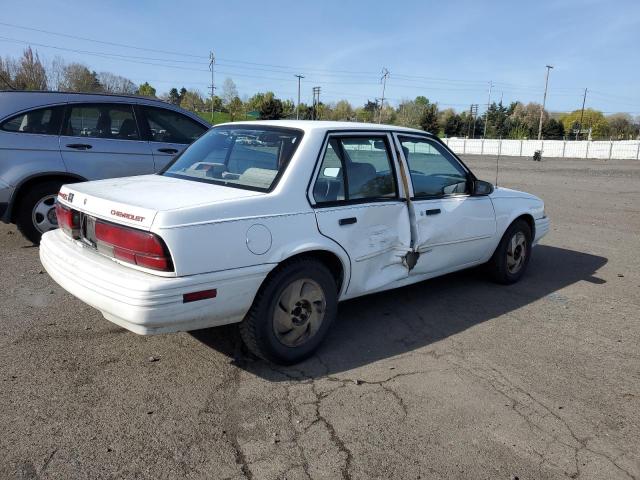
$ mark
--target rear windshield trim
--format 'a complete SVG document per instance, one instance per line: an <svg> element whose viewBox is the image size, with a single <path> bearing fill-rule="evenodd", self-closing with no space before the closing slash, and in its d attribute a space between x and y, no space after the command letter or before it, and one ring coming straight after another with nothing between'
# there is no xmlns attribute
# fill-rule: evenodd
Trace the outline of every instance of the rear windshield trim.
<svg viewBox="0 0 640 480"><path fill-rule="evenodd" d="M227 124L215 126L211 128L203 134L202 138L210 132L217 129L232 130L242 130L259 128L265 130L281 131L295 133L299 136L297 141L286 165L279 170L269 188L264 188L212 179L208 179L179 174L168 171L188 149L193 143L178 155L157 174L175 178L241 189L266 193L270 193L276 188L279 183L280 179L288 167L291 160L295 154L304 136L304 130L296 128L271 125L250 124L244 123L238 123L231 125Z"/></svg>

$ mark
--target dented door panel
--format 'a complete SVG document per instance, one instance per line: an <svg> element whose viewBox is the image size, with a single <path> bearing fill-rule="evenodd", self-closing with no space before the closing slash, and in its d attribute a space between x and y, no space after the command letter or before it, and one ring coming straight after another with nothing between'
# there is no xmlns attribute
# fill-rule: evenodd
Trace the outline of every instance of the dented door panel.
<svg viewBox="0 0 640 480"><path fill-rule="evenodd" d="M396 202L373 203L325 208L316 210L316 216L320 232L340 244L350 256L352 272L345 298L349 298L381 288L408 276L408 269L403 262L403 258L410 249L410 225L406 202L398 201ZM354 218L355 222L340 225L341 220Z"/></svg>

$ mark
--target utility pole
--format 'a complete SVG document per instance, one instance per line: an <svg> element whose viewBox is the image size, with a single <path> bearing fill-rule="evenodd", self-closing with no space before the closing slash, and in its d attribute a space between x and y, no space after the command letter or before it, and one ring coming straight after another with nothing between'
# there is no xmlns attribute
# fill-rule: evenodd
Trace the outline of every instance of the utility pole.
<svg viewBox="0 0 640 480"><path fill-rule="evenodd" d="M301 79L306 78L302 75L298 74L294 75L294 76L298 78L298 95L296 111L296 120L299 120L300 97Z"/></svg>
<svg viewBox="0 0 640 480"><path fill-rule="evenodd" d="M386 83L387 78L390 74L390 73L387 68L383 67L382 72L381 82L383 86L382 91L381 103L379 113L379 117L378 121L379 125L381 123L382 115L382 110L384 106L384 102Z"/></svg>
<svg viewBox="0 0 640 480"><path fill-rule="evenodd" d="M584 93L582 106L580 119L579 126L576 133L576 140L578 140L579 133L580 133L582 128L583 118L586 100L587 90L587 88L585 88Z"/></svg>
<svg viewBox="0 0 640 480"><path fill-rule="evenodd" d="M317 87L313 87L313 119L316 120L318 119L318 112L320 101L320 92L321 88L322 87L318 86Z"/></svg>
<svg viewBox="0 0 640 480"><path fill-rule="evenodd" d="M210 87L211 91L211 123L214 124L214 101L215 83L214 78L215 80L214 66L215 68L215 56L213 51L210 51L210 62L209 66L211 73L211 83Z"/></svg>
<svg viewBox="0 0 640 480"><path fill-rule="evenodd" d="M488 117L491 100L492 87L493 87L492 81L490 81L489 84L489 91L488 98L487 109L485 117L485 123L484 125L483 140L486 136L487 127L488 121Z"/></svg>
<svg viewBox="0 0 640 480"><path fill-rule="evenodd" d="M543 99L543 102L540 113L539 126L538 136L538 140L541 140L542 136L542 131L543 115L545 107L546 101L548 84L549 74L550 70L555 67L550 65L546 65L546 70L547 68L546 74L545 87Z"/></svg>
<svg viewBox="0 0 640 480"><path fill-rule="evenodd" d="M473 125L473 137L471 138L475 137L475 118L477 114L478 106L477 104L471 104L470 106L469 115L469 119L467 137L470 137L472 132L472 123Z"/></svg>

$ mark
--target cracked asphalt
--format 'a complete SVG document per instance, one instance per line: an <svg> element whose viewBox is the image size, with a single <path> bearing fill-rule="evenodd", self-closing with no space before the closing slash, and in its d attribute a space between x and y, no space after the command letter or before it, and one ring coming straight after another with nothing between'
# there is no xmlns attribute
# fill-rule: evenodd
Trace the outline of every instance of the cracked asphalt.
<svg viewBox="0 0 640 480"><path fill-rule="evenodd" d="M534 253L526 278L509 288L490 283L478 269L343 303L329 337L315 357L292 368L272 366L248 357L233 326L173 335L142 337L120 329L57 287L40 267L37 248L30 246L12 226L0 225L0 432L0 479L21 479L420 479L441 478L462 479L633 479L640 478L640 213L640 162L546 159L540 163L518 158L502 158L499 184L529 191L544 198L553 229ZM495 158L467 157L466 161L482 179L495 181Z"/></svg>

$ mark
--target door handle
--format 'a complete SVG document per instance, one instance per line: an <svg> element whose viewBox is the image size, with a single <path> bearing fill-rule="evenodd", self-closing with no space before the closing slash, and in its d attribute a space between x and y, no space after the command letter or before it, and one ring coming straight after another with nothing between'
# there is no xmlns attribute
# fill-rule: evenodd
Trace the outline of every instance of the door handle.
<svg viewBox="0 0 640 480"><path fill-rule="evenodd" d="M344 225L348 225L357 223L357 218L355 217L347 217L349 218L345 218L339 219L339 225L343 226Z"/></svg>
<svg viewBox="0 0 640 480"><path fill-rule="evenodd" d="M92 145L86 144L67 144L66 147L78 150L87 150L92 148Z"/></svg>
<svg viewBox="0 0 640 480"><path fill-rule="evenodd" d="M429 209L425 211L425 213L427 216L436 215L441 213L441 209L437 208L439 209Z"/></svg>
<svg viewBox="0 0 640 480"><path fill-rule="evenodd" d="M178 150L173 148L160 148L159 147L158 152L169 154L174 154L178 153Z"/></svg>

